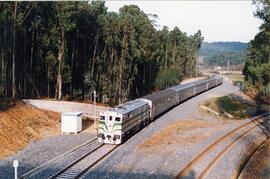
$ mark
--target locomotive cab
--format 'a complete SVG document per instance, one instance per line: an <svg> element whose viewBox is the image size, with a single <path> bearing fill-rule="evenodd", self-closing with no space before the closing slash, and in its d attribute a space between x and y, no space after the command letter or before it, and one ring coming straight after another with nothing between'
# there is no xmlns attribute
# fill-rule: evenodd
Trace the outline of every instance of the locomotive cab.
<svg viewBox="0 0 270 179"><path fill-rule="evenodd" d="M102 143L116 144L120 144L122 140L121 134L122 130L121 129L122 119L122 115L120 114L118 114L113 111L109 110L100 114L99 120L98 135L98 141Z"/></svg>

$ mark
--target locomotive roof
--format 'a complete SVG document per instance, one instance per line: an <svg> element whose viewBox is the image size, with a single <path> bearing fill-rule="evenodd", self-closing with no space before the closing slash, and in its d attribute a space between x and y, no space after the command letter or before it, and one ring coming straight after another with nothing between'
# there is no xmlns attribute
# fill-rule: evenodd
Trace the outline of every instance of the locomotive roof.
<svg viewBox="0 0 270 179"><path fill-rule="evenodd" d="M109 110L109 111L113 111L120 114L125 114L130 112L131 111L144 105L147 104L147 103L141 100L135 99L137 100L133 100L119 105Z"/></svg>
<svg viewBox="0 0 270 179"><path fill-rule="evenodd" d="M164 90L150 94L146 96L142 97L142 99L147 99L153 102L155 102L160 100L164 98L169 95L177 93L175 92L177 91L170 89L166 89Z"/></svg>

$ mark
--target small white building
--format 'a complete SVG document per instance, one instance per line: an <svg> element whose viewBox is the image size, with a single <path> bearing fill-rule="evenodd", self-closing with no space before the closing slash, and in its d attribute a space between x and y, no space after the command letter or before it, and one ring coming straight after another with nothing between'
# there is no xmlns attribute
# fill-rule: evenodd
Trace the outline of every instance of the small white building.
<svg viewBox="0 0 270 179"><path fill-rule="evenodd" d="M65 113L62 113L61 118L61 125L62 133L77 133L82 131L82 112L69 112Z"/></svg>
<svg viewBox="0 0 270 179"><path fill-rule="evenodd" d="M214 66L214 70L221 70L221 66Z"/></svg>

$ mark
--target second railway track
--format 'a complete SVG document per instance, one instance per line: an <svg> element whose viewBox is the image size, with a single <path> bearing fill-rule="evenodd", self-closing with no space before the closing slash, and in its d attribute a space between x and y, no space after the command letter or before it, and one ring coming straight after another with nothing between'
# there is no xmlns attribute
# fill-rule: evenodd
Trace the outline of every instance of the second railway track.
<svg viewBox="0 0 270 179"><path fill-rule="evenodd" d="M176 177L177 178L183 178L188 175L189 172L196 172L196 176L199 178L206 178L207 175L216 163L221 160L224 155L244 137L257 127L269 120L269 113L268 113L249 119L251 120L238 127L232 130L216 140L197 155L180 171Z"/></svg>

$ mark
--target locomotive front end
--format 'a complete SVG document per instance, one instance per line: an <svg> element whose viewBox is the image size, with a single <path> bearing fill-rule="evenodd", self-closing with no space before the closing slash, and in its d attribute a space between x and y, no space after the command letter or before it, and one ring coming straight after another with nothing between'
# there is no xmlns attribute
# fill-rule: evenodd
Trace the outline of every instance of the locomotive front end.
<svg viewBox="0 0 270 179"><path fill-rule="evenodd" d="M106 111L100 114L99 122L98 135L98 141L102 143L115 144L120 144L122 141L122 115L109 110L110 111Z"/></svg>

